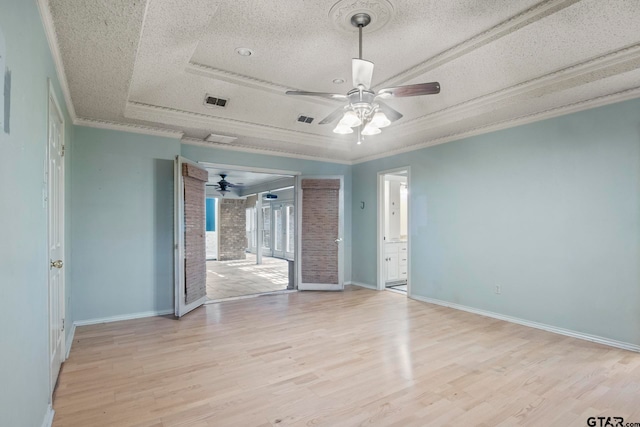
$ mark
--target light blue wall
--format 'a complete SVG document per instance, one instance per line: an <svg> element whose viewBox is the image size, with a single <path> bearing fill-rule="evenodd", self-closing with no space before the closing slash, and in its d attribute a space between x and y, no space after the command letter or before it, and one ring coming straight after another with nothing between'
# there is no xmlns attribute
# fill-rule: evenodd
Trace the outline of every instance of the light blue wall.
<svg viewBox="0 0 640 427"><path fill-rule="evenodd" d="M183 144L182 149L182 156L195 161L207 162L221 164L283 170L295 172L300 172L304 175L344 175L344 194L345 200L344 225L345 233L344 240L345 262L345 281L349 283L352 279L351 267L352 245L351 231L352 227L352 178L351 171L352 167L348 165L290 158L256 154Z"/></svg>
<svg viewBox="0 0 640 427"><path fill-rule="evenodd" d="M131 314L169 310L173 307L173 166L175 156L179 154L180 144L178 140L116 131L78 127L75 131L72 194L72 255L73 313L77 321Z"/></svg>
<svg viewBox="0 0 640 427"><path fill-rule="evenodd" d="M35 1L0 0L0 29L5 37L7 49L6 65L12 71L10 136L0 130L0 284L0 299L3 305L0 317L0 426L38 427L42 425L49 399L48 342L48 298L47 285L48 263L47 240L47 211L43 204L44 169L47 141L48 78L52 79L57 97L64 111L66 123L67 172L69 168L73 127L68 116ZM4 82L4 68L0 73L0 82ZM69 245L64 263L69 263ZM73 321L70 310L66 319ZM70 180L67 173L67 186Z"/></svg>
<svg viewBox="0 0 640 427"><path fill-rule="evenodd" d="M206 161L244 166L300 171L309 174L345 174L346 195L350 194L350 166L219 150L180 144L178 140L117 131L77 127L74 140L72 198L72 255L73 311L75 320L80 321L130 314L170 310L173 306L173 159L179 154L196 161ZM350 239L347 239L346 278L350 277ZM346 229L350 230L350 199L347 195Z"/></svg>
<svg viewBox="0 0 640 427"><path fill-rule="evenodd" d="M354 207L361 199L367 202L367 210L354 209L352 238L359 243L353 253L353 280L374 285L376 279L376 174L380 171L401 166L411 166L411 199L412 285L414 294L640 345L640 100L633 100L361 164L353 166ZM501 295L494 294L494 285L503 286Z"/></svg>

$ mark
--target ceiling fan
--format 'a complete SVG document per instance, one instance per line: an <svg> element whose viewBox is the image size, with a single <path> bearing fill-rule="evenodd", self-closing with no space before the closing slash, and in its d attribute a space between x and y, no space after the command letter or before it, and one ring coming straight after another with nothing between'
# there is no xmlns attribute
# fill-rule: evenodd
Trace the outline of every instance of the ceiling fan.
<svg viewBox="0 0 640 427"><path fill-rule="evenodd" d="M218 174L221 178L221 180L217 182L215 186L216 190L224 197L226 193L230 192L229 188L236 187L236 185L231 183L226 180L227 175L225 174Z"/></svg>
<svg viewBox="0 0 640 427"><path fill-rule="evenodd" d="M393 97L405 97L438 94L440 90L440 84L436 82L416 84L384 88L375 93L371 88L371 84L374 67L374 63L362 59L362 31L371 21L370 15L363 13L357 13L351 17L351 24L359 29L359 58L352 59L352 76L354 88L345 95L320 92L296 91L286 91L287 95L322 97L339 101L348 102L348 104L335 110L318 124L322 125L331 123L342 116L334 132L340 134L350 134L354 132L353 128L356 128L358 136L358 144L362 144L362 136L375 135L381 133L381 129L400 119L404 116L381 100Z"/></svg>

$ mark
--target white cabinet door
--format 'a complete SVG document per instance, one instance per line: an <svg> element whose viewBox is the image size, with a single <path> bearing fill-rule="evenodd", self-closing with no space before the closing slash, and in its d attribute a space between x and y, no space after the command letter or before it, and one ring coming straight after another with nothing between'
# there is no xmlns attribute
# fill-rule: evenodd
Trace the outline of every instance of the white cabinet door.
<svg viewBox="0 0 640 427"><path fill-rule="evenodd" d="M392 253L387 255L387 281L393 281L399 279L399 259L397 253Z"/></svg>

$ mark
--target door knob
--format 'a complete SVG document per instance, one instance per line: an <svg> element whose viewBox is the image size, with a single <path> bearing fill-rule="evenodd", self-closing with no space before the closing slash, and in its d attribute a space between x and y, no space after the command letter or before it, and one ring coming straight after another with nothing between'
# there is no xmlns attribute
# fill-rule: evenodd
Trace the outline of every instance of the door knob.
<svg viewBox="0 0 640 427"><path fill-rule="evenodd" d="M338 238L334 240L335 243L339 243L344 239L340 238Z"/></svg>
<svg viewBox="0 0 640 427"><path fill-rule="evenodd" d="M56 268L61 269L63 266L63 261L61 260L57 260L55 261L51 261L50 265L51 267L52 268Z"/></svg>

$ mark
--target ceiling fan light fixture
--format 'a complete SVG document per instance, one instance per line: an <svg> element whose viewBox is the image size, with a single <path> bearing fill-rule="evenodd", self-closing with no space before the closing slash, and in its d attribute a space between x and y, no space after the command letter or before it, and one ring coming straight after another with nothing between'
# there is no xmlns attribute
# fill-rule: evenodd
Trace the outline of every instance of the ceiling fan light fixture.
<svg viewBox="0 0 640 427"><path fill-rule="evenodd" d="M367 124L362 131L362 135L365 136L369 136L376 135L381 133L381 130L377 127L371 122L367 123Z"/></svg>
<svg viewBox="0 0 640 427"><path fill-rule="evenodd" d="M335 133L344 135L345 134L349 134L353 133L353 129L349 126L344 125L341 123L339 123L333 131Z"/></svg>
<svg viewBox="0 0 640 427"><path fill-rule="evenodd" d="M360 126L362 123L362 121L354 111L350 110L349 110L347 111L346 111L342 119L340 120L339 125L344 126L351 127L349 128Z"/></svg>
<svg viewBox="0 0 640 427"><path fill-rule="evenodd" d="M377 111L374 115L371 121L371 124L380 129L388 126L392 123L382 111Z"/></svg>

